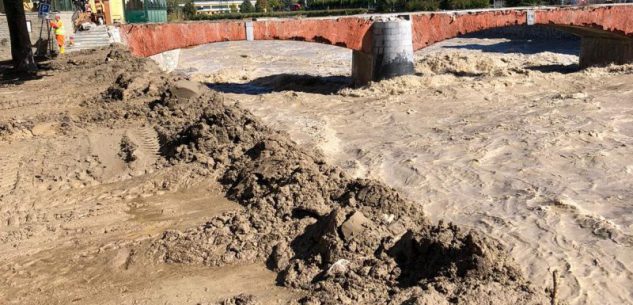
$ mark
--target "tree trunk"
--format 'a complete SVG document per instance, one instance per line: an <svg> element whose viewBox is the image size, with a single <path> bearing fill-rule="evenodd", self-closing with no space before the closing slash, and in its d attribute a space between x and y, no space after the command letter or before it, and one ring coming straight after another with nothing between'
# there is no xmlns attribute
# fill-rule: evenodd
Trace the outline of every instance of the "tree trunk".
<svg viewBox="0 0 633 305"><path fill-rule="evenodd" d="M27 27L25 14L22 0L4 0L6 16L10 34L11 50L13 65L15 70L20 71L33 71L37 69L33 56L32 48L30 38Z"/></svg>

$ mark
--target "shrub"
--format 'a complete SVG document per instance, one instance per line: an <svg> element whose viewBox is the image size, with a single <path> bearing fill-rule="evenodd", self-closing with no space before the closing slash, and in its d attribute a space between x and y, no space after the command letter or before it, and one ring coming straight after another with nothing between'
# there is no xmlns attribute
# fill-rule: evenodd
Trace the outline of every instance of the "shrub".
<svg viewBox="0 0 633 305"><path fill-rule="evenodd" d="M489 6L490 4L489 0L446 0L446 9L465 9L484 8Z"/></svg>
<svg viewBox="0 0 633 305"><path fill-rule="evenodd" d="M277 17L292 17L296 16L309 17L335 16L342 15L354 15L367 13L367 9L345 9L343 10L329 10L307 11L289 11L277 12L255 13L233 13L227 14L205 15L196 15L191 17L190 20L211 20L234 19L249 19L254 18Z"/></svg>
<svg viewBox="0 0 633 305"><path fill-rule="evenodd" d="M267 0L257 0L255 6L255 11L258 12L267 12L269 9L269 5Z"/></svg>
<svg viewBox="0 0 633 305"><path fill-rule="evenodd" d="M187 2L184 6L183 11L185 18L189 19L196 15L196 9L193 3L193 1L187 1Z"/></svg>
<svg viewBox="0 0 633 305"><path fill-rule="evenodd" d="M440 0L414 0L412 1L408 1L405 5L405 10L408 11L434 11L439 9L440 7Z"/></svg>
<svg viewBox="0 0 633 305"><path fill-rule="evenodd" d="M545 5L549 4L552 5L556 5L557 3L553 1L537 0L505 0L505 5L509 7L518 6L532 6Z"/></svg>
<svg viewBox="0 0 633 305"><path fill-rule="evenodd" d="M254 12L255 9L250 0L245 0L241 3L240 8L240 12L245 13L250 13Z"/></svg>

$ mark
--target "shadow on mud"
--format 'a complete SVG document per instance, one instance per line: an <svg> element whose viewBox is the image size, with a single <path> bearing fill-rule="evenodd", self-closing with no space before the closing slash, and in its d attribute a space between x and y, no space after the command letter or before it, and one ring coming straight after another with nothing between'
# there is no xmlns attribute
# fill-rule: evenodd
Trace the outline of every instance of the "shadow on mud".
<svg viewBox="0 0 633 305"><path fill-rule="evenodd" d="M6 61L0 61L0 85L20 85L28 81L40 79L43 77L36 72L31 73L27 72L17 72L13 69L13 65L11 59Z"/></svg>
<svg viewBox="0 0 633 305"><path fill-rule="evenodd" d="M323 94L334 94L344 88L351 86L352 82L350 77L346 76L322 76L291 74L278 74L258 78L245 83L207 83L208 87L214 90L225 93L231 93L255 95L264 94L273 92L290 91Z"/></svg>
<svg viewBox="0 0 633 305"><path fill-rule="evenodd" d="M568 65L558 64L554 64L550 65L542 65L530 66L526 67L526 69L534 71L538 71L544 73L555 73L568 74L577 72L581 70L580 66L577 64Z"/></svg>
<svg viewBox="0 0 633 305"><path fill-rule="evenodd" d="M455 46L446 46L446 48L456 49L477 50L488 53L501 53L505 54L512 53L517 53L530 55L545 52L549 52L567 55L579 55L579 42L574 40L542 40L516 39L488 45L478 44L471 44Z"/></svg>
<svg viewBox="0 0 633 305"><path fill-rule="evenodd" d="M29 81L37 80L41 79L46 76L46 71L54 70L51 64L53 59L46 57L38 56L33 57L37 66L37 70L30 72L18 72L13 69L13 64L12 60L4 60L0 61L0 85L21 85Z"/></svg>

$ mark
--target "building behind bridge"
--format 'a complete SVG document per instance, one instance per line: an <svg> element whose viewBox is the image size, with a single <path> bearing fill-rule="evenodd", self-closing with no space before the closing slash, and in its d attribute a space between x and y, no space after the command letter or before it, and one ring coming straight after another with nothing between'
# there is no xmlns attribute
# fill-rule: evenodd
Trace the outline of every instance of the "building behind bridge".
<svg viewBox="0 0 633 305"><path fill-rule="evenodd" d="M146 22L167 22L167 0L100 0L104 3L105 24L141 23ZM65 24L69 27L73 24L73 14L76 14L77 7L73 4L73 0L51 0L51 11L59 12ZM39 0L22 0L24 6L27 19L30 22L33 29L38 29L40 21L38 20L37 11ZM4 2L0 0L0 35L7 26L4 11ZM95 0L87 0L94 12L95 10Z"/></svg>
<svg viewBox="0 0 633 305"><path fill-rule="evenodd" d="M194 5L196 9L196 14L210 14L229 13L233 11L239 12L242 0L210 0L200 1L194 0ZM254 6L256 1L251 1L252 5Z"/></svg>

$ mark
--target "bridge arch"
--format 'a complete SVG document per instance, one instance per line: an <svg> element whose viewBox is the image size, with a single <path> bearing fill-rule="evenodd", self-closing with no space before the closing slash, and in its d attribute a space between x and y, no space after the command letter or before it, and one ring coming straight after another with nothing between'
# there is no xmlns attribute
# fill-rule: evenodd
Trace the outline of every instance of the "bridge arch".
<svg viewBox="0 0 633 305"><path fill-rule="evenodd" d="M133 54L144 57L151 56L171 50L218 42L247 40L247 27L252 26L252 40L295 40L333 45L354 50L362 50L364 45L367 45L366 35L371 29L373 21L365 18L320 18L318 19L273 19L257 21L227 21L168 23L164 24L122 25L120 31L123 42L127 45Z"/></svg>
<svg viewBox="0 0 633 305"><path fill-rule="evenodd" d="M226 21L131 25L123 25L120 30L122 41L128 45L133 54L145 57L176 49L223 41L252 40L297 40L335 45L353 50L363 74L374 69L375 64L382 61L370 55L378 49L386 49L384 45L398 39L408 40L397 42L396 50L407 44L409 49L418 50L438 42L461 35L483 30L514 25L526 25L531 18L533 24L552 26L572 33L582 37L580 60L581 67L611 63L629 63L633 61L633 4L613 4L582 7L548 7L492 9L459 11L423 12L401 14L365 15L337 17L281 19L265 19L253 21ZM402 31L387 31L390 27L375 30L374 22L389 22L403 16L411 25L406 34L400 35ZM387 38L378 31L386 31L392 34ZM375 39L383 40L376 45ZM372 75L370 78L376 79L376 75Z"/></svg>
<svg viewBox="0 0 633 305"><path fill-rule="evenodd" d="M412 14L413 38L414 50L419 50L435 43L469 33L495 28L516 25L526 25L529 11L534 12L534 25L546 25L581 36L607 37L624 39L629 38L633 39L633 5L606 5L604 6L577 7L538 8L532 9L525 8L511 9L483 10Z"/></svg>

